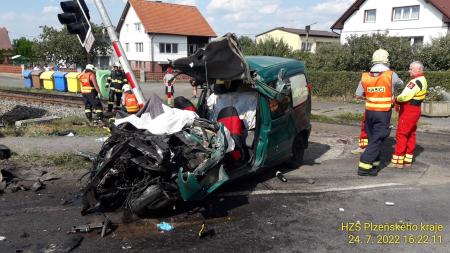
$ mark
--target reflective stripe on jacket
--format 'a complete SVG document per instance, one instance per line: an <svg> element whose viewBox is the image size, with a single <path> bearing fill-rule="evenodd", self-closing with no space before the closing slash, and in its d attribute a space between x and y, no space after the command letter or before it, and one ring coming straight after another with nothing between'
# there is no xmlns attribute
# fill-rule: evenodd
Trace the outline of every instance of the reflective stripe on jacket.
<svg viewBox="0 0 450 253"><path fill-rule="evenodd" d="M389 70L384 72L377 76L372 75L368 72L363 73L362 76L361 82L364 89L366 100L366 110L379 111L387 111L391 110L393 102L393 97L391 84L393 71Z"/></svg>
<svg viewBox="0 0 450 253"><path fill-rule="evenodd" d="M405 102L409 101L414 100L420 103L421 102L425 99L427 92L427 82L426 78L422 75L417 77L416 77L409 82L405 87L401 94L397 97L397 101L400 102Z"/></svg>
<svg viewBox="0 0 450 253"><path fill-rule="evenodd" d="M90 79L92 74L93 75L95 75L91 72L85 72L81 74L79 78L80 79L81 87L81 93L83 94L90 93L96 88L91 83Z"/></svg>
<svg viewBox="0 0 450 253"><path fill-rule="evenodd" d="M125 107L128 113L134 113L139 111L139 105L135 95L130 93L125 93L124 104Z"/></svg>

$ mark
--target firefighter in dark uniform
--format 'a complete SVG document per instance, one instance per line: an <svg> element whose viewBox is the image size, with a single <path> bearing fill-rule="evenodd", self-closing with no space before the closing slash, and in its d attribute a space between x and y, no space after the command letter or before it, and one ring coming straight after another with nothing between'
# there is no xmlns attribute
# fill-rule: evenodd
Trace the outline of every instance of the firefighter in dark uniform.
<svg viewBox="0 0 450 253"><path fill-rule="evenodd" d="M360 176L376 176L378 173L378 167L380 164L380 157L381 145L388 136L393 104L393 93L395 86L404 84L396 73L389 69L389 60L388 62L389 53L383 49L379 49L374 52L372 59L373 65L370 71L362 74L361 80L355 93L356 97L365 99L365 129L368 135L368 144L360 158L357 174Z"/></svg>
<svg viewBox="0 0 450 253"><path fill-rule="evenodd" d="M112 112L113 108L113 106L115 110L119 110L122 98L122 91L123 85L127 83L127 79L125 74L123 70L120 69L120 65L117 61L113 66L113 69L110 76L107 79L107 84L108 82L107 89L109 86L110 90L109 92L108 107L108 112Z"/></svg>
<svg viewBox="0 0 450 253"><path fill-rule="evenodd" d="M99 87L96 80L95 67L91 64L87 64L84 72L79 77L81 85L81 92L84 100L85 106L85 114L90 123L93 119L92 115L95 111L96 120L102 120L103 116L103 109L102 104L99 97L100 91Z"/></svg>

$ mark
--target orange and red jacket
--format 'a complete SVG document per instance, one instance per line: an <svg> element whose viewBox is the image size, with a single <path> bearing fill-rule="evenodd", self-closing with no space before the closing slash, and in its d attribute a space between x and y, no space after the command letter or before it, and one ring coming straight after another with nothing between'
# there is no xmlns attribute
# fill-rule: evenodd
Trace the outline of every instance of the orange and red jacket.
<svg viewBox="0 0 450 253"><path fill-rule="evenodd" d="M135 113L139 111L139 104L135 95L131 93L125 93L124 96L124 105L128 113Z"/></svg>
<svg viewBox="0 0 450 253"><path fill-rule="evenodd" d="M81 87L81 93L83 94L87 94L93 92L91 91L96 89L95 88L91 82L91 75L95 75L91 72L85 72L81 74L79 78L80 79Z"/></svg>
<svg viewBox="0 0 450 253"><path fill-rule="evenodd" d="M366 110L377 111L390 111L394 102L393 98L392 89L392 77L393 71L389 70L375 76L368 72L363 73L362 76L361 82L364 89L366 100Z"/></svg>

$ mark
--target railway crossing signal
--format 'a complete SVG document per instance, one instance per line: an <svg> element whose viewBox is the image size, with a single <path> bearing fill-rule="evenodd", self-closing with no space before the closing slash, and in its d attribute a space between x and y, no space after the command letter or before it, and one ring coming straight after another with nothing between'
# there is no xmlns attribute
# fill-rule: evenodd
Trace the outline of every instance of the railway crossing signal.
<svg viewBox="0 0 450 253"><path fill-rule="evenodd" d="M70 34L76 34L78 37L81 44L86 50L88 52L90 51L93 45L95 39L94 38L91 25L89 21L90 17L89 10L84 0L73 0L69 1L64 1L60 2L61 10L62 8L63 13L58 14L58 19L60 23L67 26L67 29Z"/></svg>

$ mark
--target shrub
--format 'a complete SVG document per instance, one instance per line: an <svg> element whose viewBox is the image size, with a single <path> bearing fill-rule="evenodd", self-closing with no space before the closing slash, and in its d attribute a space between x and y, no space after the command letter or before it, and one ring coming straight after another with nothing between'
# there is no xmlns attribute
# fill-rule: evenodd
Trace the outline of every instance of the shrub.
<svg viewBox="0 0 450 253"><path fill-rule="evenodd" d="M308 73L308 80L313 86L313 95L320 96L329 96L333 97L346 96L346 97L353 96L361 77L362 72L336 71L332 72L316 71L310 71ZM427 80L429 89L436 86L440 86L447 90L450 90L450 71L428 71L424 73ZM404 82L405 84L410 80L409 73L406 71L396 72ZM402 89L404 87L398 87Z"/></svg>

